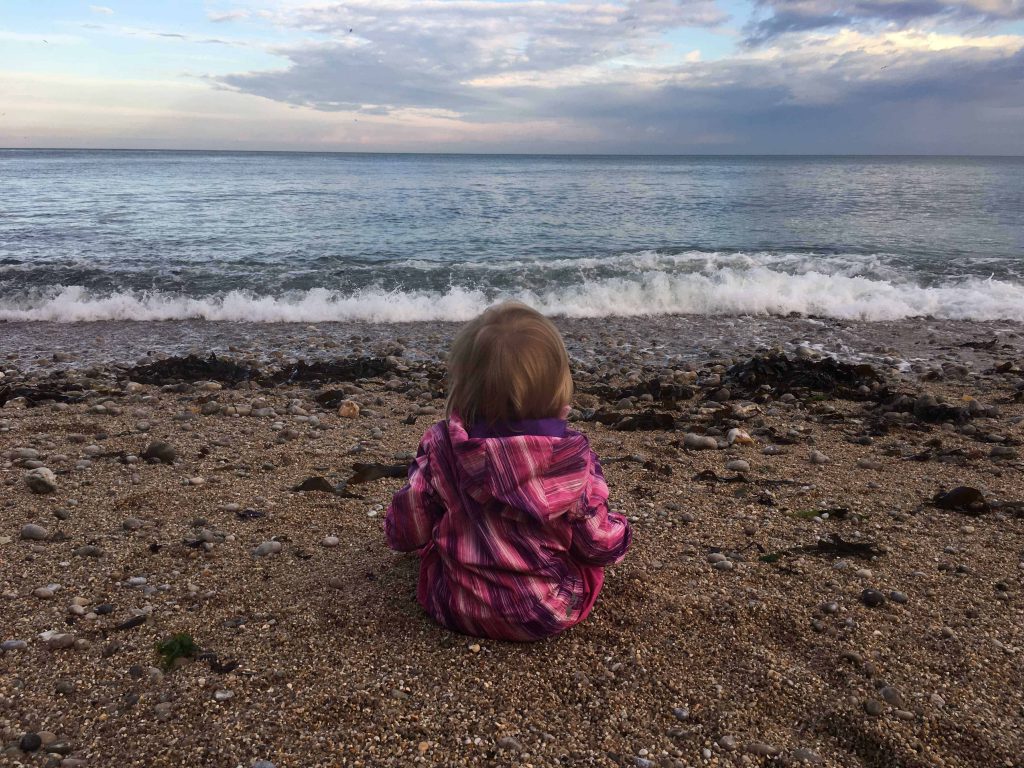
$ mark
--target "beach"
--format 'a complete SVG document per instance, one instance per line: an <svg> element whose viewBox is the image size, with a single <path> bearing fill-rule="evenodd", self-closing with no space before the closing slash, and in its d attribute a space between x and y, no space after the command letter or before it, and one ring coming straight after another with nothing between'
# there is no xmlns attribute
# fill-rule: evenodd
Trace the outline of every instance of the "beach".
<svg viewBox="0 0 1024 768"><path fill-rule="evenodd" d="M636 539L623 564L611 568L591 618L557 638L531 645L462 637L432 623L414 600L417 558L388 551L380 528L384 510L425 428L443 416L443 355L458 323L420 323L0 322L0 744L3 763L14 766L560 766L1019 766L1024 750L1024 460L1024 324L917 317L871 322L802 315L667 315L656 317L556 318L572 358L577 391L570 425L588 435L605 468L613 508L629 516ZM195 643L161 655L157 644L184 633Z"/></svg>

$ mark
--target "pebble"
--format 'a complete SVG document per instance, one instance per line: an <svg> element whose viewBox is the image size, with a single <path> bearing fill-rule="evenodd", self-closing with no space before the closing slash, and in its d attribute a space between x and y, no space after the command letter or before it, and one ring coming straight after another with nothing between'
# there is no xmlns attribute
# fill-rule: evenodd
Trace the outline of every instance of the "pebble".
<svg viewBox="0 0 1024 768"><path fill-rule="evenodd" d="M696 433L685 433L683 443L685 448L696 450L716 450L718 446L717 440L713 437L695 434Z"/></svg>
<svg viewBox="0 0 1024 768"><path fill-rule="evenodd" d="M0 643L0 651L9 652L7 651L22 650L27 648L27 642L23 640L13 639L10 640L6 640Z"/></svg>
<svg viewBox="0 0 1024 768"><path fill-rule="evenodd" d="M815 752L808 748L801 747L793 750L791 756L794 761L815 765L822 764L822 758Z"/></svg>
<svg viewBox="0 0 1024 768"><path fill-rule="evenodd" d="M161 462L167 464L173 464L177 458L177 452L175 448L168 443L161 441L155 441L150 443L142 453L140 458Z"/></svg>
<svg viewBox="0 0 1024 768"><path fill-rule="evenodd" d="M889 593L889 597L892 602L899 604L905 604L909 601L909 597L904 593L900 591L893 591Z"/></svg>
<svg viewBox="0 0 1024 768"><path fill-rule="evenodd" d="M24 540L40 541L44 541L48 539L50 534L48 530L41 526L33 524L26 524L21 529L20 534L20 538Z"/></svg>
<svg viewBox="0 0 1024 768"><path fill-rule="evenodd" d="M901 693L895 688L891 686L885 686L878 690L879 694L885 702L895 707L903 707L903 699Z"/></svg>
<svg viewBox="0 0 1024 768"><path fill-rule="evenodd" d="M47 494L57 492L57 486L56 477L52 471L45 467L39 467L32 470L25 475L24 481L31 491L37 494Z"/></svg>
<svg viewBox="0 0 1024 768"><path fill-rule="evenodd" d="M861 469L870 470L881 470L883 465L879 462L871 459L862 458L857 461L857 467Z"/></svg>
<svg viewBox="0 0 1024 768"><path fill-rule="evenodd" d="M689 719L689 709L685 707L675 707L672 711L673 715L679 720L684 721Z"/></svg>
<svg viewBox="0 0 1024 768"><path fill-rule="evenodd" d="M500 748L518 751L523 751L523 745L516 738L509 736L498 739L497 744Z"/></svg>
<svg viewBox="0 0 1024 768"><path fill-rule="evenodd" d="M728 560L725 560L714 563L712 567L716 570L723 571L727 571L731 570L735 567L734 563Z"/></svg>
<svg viewBox="0 0 1024 768"><path fill-rule="evenodd" d="M327 536L322 540L322 545L326 547L331 548L338 546L341 540L336 536Z"/></svg>
<svg viewBox="0 0 1024 768"><path fill-rule="evenodd" d="M707 561L712 564L716 564L722 562L727 561L727 556L720 552L713 552L707 556Z"/></svg>
<svg viewBox="0 0 1024 768"><path fill-rule="evenodd" d="M750 471L750 463L744 460L738 459L727 462L726 467L727 470L739 473L746 473Z"/></svg>
<svg viewBox="0 0 1024 768"><path fill-rule="evenodd" d="M98 547L94 545L84 545L73 550L73 556L82 557L93 557L95 558L102 557L103 551Z"/></svg>
<svg viewBox="0 0 1024 768"><path fill-rule="evenodd" d="M269 761L265 760L257 760L252 764L251 768L276 768L275 764Z"/></svg>
<svg viewBox="0 0 1024 768"><path fill-rule="evenodd" d="M746 745L746 751L757 756L774 756L779 754L781 750L776 746L762 742L753 742Z"/></svg>
<svg viewBox="0 0 1024 768"><path fill-rule="evenodd" d="M809 453L809 462L815 465L823 465L831 463L831 459L823 453L817 450L812 449Z"/></svg>
<svg viewBox="0 0 1024 768"><path fill-rule="evenodd" d="M869 715L876 716L880 715L884 710L884 704L880 701L876 699L867 699L864 703L864 709Z"/></svg>
<svg viewBox="0 0 1024 768"><path fill-rule="evenodd" d="M725 735L720 737L717 742L720 748L727 751L733 751L736 747L736 741L734 737L730 735Z"/></svg>
<svg viewBox="0 0 1024 768"><path fill-rule="evenodd" d="M358 417L360 410L358 403L352 400L344 400L339 404L338 411L338 415L343 418L352 419Z"/></svg>
<svg viewBox="0 0 1024 768"><path fill-rule="evenodd" d="M271 554L275 554L281 552L282 548L281 542L273 541L264 541L253 550L253 555L257 557L262 557Z"/></svg>
<svg viewBox="0 0 1024 768"><path fill-rule="evenodd" d="M30 732L23 735L19 742L19 748L24 752L36 752L42 745L42 740L39 734Z"/></svg>
<svg viewBox="0 0 1024 768"><path fill-rule="evenodd" d="M869 607L878 607L885 603L885 597L881 592L869 588L862 591L860 598L862 603Z"/></svg>
<svg viewBox="0 0 1024 768"><path fill-rule="evenodd" d="M231 690L221 689L214 692L214 699L219 702L227 701L233 698L234 694Z"/></svg>

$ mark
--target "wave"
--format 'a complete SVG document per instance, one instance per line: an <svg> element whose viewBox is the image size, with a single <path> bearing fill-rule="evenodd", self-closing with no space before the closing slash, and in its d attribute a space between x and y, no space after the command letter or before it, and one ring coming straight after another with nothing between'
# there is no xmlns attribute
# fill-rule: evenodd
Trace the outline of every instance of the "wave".
<svg viewBox="0 0 1024 768"><path fill-rule="evenodd" d="M268 296L239 290L204 297L148 291L92 292L80 286L58 286L16 297L0 297L0 320L73 322L111 320L153 321L191 319L279 323L292 322L366 321L381 322L468 320L496 301L518 298L548 314L580 318L682 314L742 315L783 315L791 313L879 321L927 315L945 319L998 320L1024 321L1024 285L1015 282L969 277L935 286L815 270L793 274L761 266L745 268L721 267L707 272L678 274L654 269L629 276L590 279L557 288L500 290L486 287L452 286L444 290L389 290L374 286L347 292L319 288Z"/></svg>

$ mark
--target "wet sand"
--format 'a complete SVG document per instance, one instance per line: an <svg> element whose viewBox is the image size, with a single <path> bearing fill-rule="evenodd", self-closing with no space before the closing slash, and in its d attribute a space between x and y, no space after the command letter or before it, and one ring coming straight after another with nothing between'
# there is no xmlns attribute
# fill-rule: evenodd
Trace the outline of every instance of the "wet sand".
<svg viewBox="0 0 1024 768"><path fill-rule="evenodd" d="M614 506L632 519L636 541L624 564L611 569L591 619L552 641L521 645L462 637L434 625L415 603L416 558L387 551L379 528L383 507L402 481L388 477L344 488L353 497L291 488L313 476L333 486L351 476L355 463L403 464L442 409L439 358L457 325L271 326L190 323L0 324L0 386L31 393L0 408L0 739L1 758L9 765L174 766L494 765L531 766L1018 766L1024 751L1024 508L1022 328L1011 324L919 320L896 323L848 323L801 318L673 318L560 321L577 366L576 427L587 434L604 463ZM840 393L746 389L730 377L729 367L776 343L811 368L818 349L873 364L881 381ZM192 350L220 352L260 372L253 382L134 382L129 366ZM310 360L379 357L387 368L368 378L270 383L297 355ZM188 633L203 652L165 669L155 645L174 633ZM986 509L939 509L930 500L957 485L979 489ZM174 448L173 464L140 458L155 440ZM817 542L835 537L853 547L838 557ZM655 428L628 431L650 413L669 415ZM715 449L689 449L687 434L713 438ZM726 445L732 427L749 432L755 443ZM355 419L339 415L340 397L360 405ZM52 493L47 479L25 482L38 466L53 470ZM31 392L62 396L68 403L34 402Z"/></svg>

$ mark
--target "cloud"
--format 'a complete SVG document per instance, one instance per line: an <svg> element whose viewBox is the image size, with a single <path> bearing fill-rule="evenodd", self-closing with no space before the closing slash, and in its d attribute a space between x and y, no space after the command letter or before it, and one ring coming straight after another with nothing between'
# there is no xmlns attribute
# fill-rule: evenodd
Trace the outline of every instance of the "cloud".
<svg viewBox="0 0 1024 768"><path fill-rule="evenodd" d="M114 10L106 6L90 5L89 10L93 13L103 15L114 15Z"/></svg>
<svg viewBox="0 0 1024 768"><path fill-rule="evenodd" d="M224 12L214 12L212 11L207 14L207 18L212 22L219 23L242 20L249 18L250 14L248 10L235 10Z"/></svg>
<svg viewBox="0 0 1024 768"><path fill-rule="evenodd" d="M757 0L756 6L761 13L746 26L749 43L758 44L786 33L847 26L859 23L882 23L910 26L926 21L931 23L950 22L992 22L1024 19L1024 3L1020 0Z"/></svg>
<svg viewBox="0 0 1024 768"><path fill-rule="evenodd" d="M485 109L487 105L470 82L536 72L550 78L586 73L591 68L649 61L668 50L660 35L683 26L715 27L727 19L711 0L620 0L613 2L530 0L503 2L492 0L356 0L349 2L298 6L268 14L275 24L318 35L322 41L278 48L274 52L291 60L288 70L237 74L223 78L220 83L239 90L318 109L332 109L383 105L395 108Z"/></svg>
<svg viewBox="0 0 1024 768"><path fill-rule="evenodd" d="M315 110L396 115L440 109L453 122L476 126L524 124L544 127L545 134L515 137L531 149L563 150L576 137L576 151L677 152L696 151L835 152L1024 152L1024 37L1016 35L964 35L897 26L879 32L849 26L830 32L802 31L723 58L705 60L696 52L676 54L670 65L657 47L659 36L681 16L719 23L700 6L669 3L626 3L589 6L541 3L500 3L518 9L510 16L495 12L495 3L466 0L422 5L434 9L421 14L397 0L381 0L379 15L353 3L296 10L289 23L327 39L277 49L290 63L280 70L232 74L217 81L229 89ZM468 14L457 19L448 14L458 4ZM644 33L633 38L633 24Z"/></svg>

